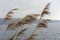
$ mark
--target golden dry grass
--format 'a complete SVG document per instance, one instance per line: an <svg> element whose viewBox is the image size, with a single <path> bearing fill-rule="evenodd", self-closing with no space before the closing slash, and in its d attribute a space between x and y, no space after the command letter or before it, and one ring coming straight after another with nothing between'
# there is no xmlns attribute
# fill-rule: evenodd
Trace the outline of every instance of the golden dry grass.
<svg viewBox="0 0 60 40"><path fill-rule="evenodd" d="M36 17L41 15L39 14L30 14L34 16Z"/></svg>
<svg viewBox="0 0 60 40"><path fill-rule="evenodd" d="M4 19L4 21L7 21L11 20L14 13L13 11L18 10L18 8L13 8L15 9L11 9L7 14Z"/></svg>
<svg viewBox="0 0 60 40"><path fill-rule="evenodd" d="M9 40L14 40L14 37L17 35L13 35L10 39L9 37Z"/></svg>
<svg viewBox="0 0 60 40"><path fill-rule="evenodd" d="M48 9L49 4L50 3L48 3L41 14L42 15L38 14L33 14L25 16L23 19L18 22L16 22L16 21L11 24L9 24L7 29L10 30L11 30L18 26L20 27L22 25L27 24L37 19L36 18L36 17L41 16L41 19L46 13L46 15L49 14L49 7ZM12 19L12 15L15 13L11 11L18 10L17 8L10 10L7 15L6 14L5 20L11 20ZM42 22L37 25L37 27L43 28L44 26L46 29L48 22L46 22L51 20L49 20L43 20ZM17 39L19 39L17 37L19 36L22 34L24 34L24 32L29 28L27 28L23 30L19 32L18 32L17 36L16 35L13 35L9 40L14 40L14 37L16 36L16 40ZM32 34L28 39L25 40L34 40L34 37L38 35L36 35Z"/></svg>
<svg viewBox="0 0 60 40"><path fill-rule="evenodd" d="M11 24L9 24L7 30L10 30L14 29L17 23L18 22L14 22Z"/></svg>
<svg viewBox="0 0 60 40"><path fill-rule="evenodd" d="M19 39L20 40L18 37L23 34L24 34L24 33L28 28L27 26L27 28L22 30L19 32L18 33L15 39Z"/></svg>
<svg viewBox="0 0 60 40"><path fill-rule="evenodd" d="M11 11L20 10L17 8L13 8L15 9L9 10Z"/></svg>
<svg viewBox="0 0 60 40"><path fill-rule="evenodd" d="M39 35L33 34L27 39L24 40L34 40L34 36L35 37Z"/></svg>
<svg viewBox="0 0 60 40"><path fill-rule="evenodd" d="M31 22L37 19L36 18L36 17L41 15L37 14L30 14L32 15L28 15L18 22L14 22L11 24L9 24L7 29L10 30L14 29L15 27L19 26L30 23ZM7 19L9 19L8 17Z"/></svg>
<svg viewBox="0 0 60 40"><path fill-rule="evenodd" d="M22 35L20 34L24 34L24 32L29 28L25 28L27 29L24 29L19 32L17 33L19 34L16 34L9 38L9 40L14 40L14 38L17 39L18 39L18 36ZM15 37L16 37L17 38L15 38Z"/></svg>
<svg viewBox="0 0 60 40"><path fill-rule="evenodd" d="M50 3L48 3L43 10L41 14L41 18L45 15L50 14L49 11L49 7Z"/></svg>
<svg viewBox="0 0 60 40"><path fill-rule="evenodd" d="M9 24L7 29L11 30L12 29L13 29L18 26L19 26L30 23L31 22L35 20L36 20L36 16L40 16L38 14L34 14L32 15L28 15L22 19L22 20L18 22L14 22L11 24ZM7 17L7 19L8 19L8 18Z"/></svg>
<svg viewBox="0 0 60 40"><path fill-rule="evenodd" d="M36 26L42 28L44 28L42 27L46 28L48 23L47 20L45 20L43 21Z"/></svg>
<svg viewBox="0 0 60 40"><path fill-rule="evenodd" d="M41 14L40 20L44 15L50 14L49 11L49 7L50 3L48 3L43 10ZM49 23L47 21L49 20L45 20L43 21L36 26L39 27L47 27L47 23Z"/></svg>
<svg viewBox="0 0 60 40"><path fill-rule="evenodd" d="M12 19L13 12L8 12L8 13L5 18L4 20L7 21Z"/></svg>
<svg viewBox="0 0 60 40"><path fill-rule="evenodd" d="M27 24L37 19L36 18L36 17L41 15L36 14L31 14L33 15L28 15L25 17L19 22L16 24L20 26L21 25Z"/></svg>
<svg viewBox="0 0 60 40"><path fill-rule="evenodd" d="M17 34L17 36L22 35L20 34L24 34L24 32L29 28L25 28L27 29L24 29Z"/></svg>

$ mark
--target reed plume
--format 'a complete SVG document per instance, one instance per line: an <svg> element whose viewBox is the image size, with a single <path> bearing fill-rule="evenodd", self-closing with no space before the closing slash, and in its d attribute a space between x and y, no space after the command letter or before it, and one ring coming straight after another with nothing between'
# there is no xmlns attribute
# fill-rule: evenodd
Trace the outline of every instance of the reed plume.
<svg viewBox="0 0 60 40"><path fill-rule="evenodd" d="M16 21L14 22L13 23L8 25L7 30L11 30L14 29L17 23Z"/></svg>
<svg viewBox="0 0 60 40"><path fill-rule="evenodd" d="M18 32L18 34L17 34L15 39L18 39L19 36L23 34L24 34L24 33L28 28L28 27Z"/></svg>
<svg viewBox="0 0 60 40"><path fill-rule="evenodd" d="M41 19L44 15L50 14L49 11L49 7L50 3L48 3L45 7L42 13L41 14L40 21ZM47 27L47 23L49 23L47 21L49 20L44 20L38 24L37 27Z"/></svg>
<svg viewBox="0 0 60 40"><path fill-rule="evenodd" d="M16 34L9 38L9 40L14 40L14 38L17 39L19 38L16 38L22 34L24 34L24 32L29 28L25 28L27 29L24 29L18 32L18 34Z"/></svg>
<svg viewBox="0 0 60 40"><path fill-rule="evenodd" d="M50 3L48 3L43 10L43 13L42 11L40 19L45 15L50 14L49 11L49 7Z"/></svg>
<svg viewBox="0 0 60 40"><path fill-rule="evenodd" d="M34 40L34 37L39 36L37 34L33 34L27 39L24 40Z"/></svg>
<svg viewBox="0 0 60 40"><path fill-rule="evenodd" d="M30 14L36 17L40 16L40 14Z"/></svg>
<svg viewBox="0 0 60 40"><path fill-rule="evenodd" d="M13 11L18 10L18 8L13 8L15 9L12 9L9 11L4 19L5 23L7 21L11 21L12 19L12 17L14 13ZM17 23L18 22L14 22L10 24L9 24L7 28L8 29L10 30L14 28Z"/></svg>
<svg viewBox="0 0 60 40"><path fill-rule="evenodd" d="M22 34L24 34L24 32L29 28L26 28L22 30L16 35L18 36Z"/></svg>
<svg viewBox="0 0 60 40"><path fill-rule="evenodd" d="M11 11L20 10L17 8L13 8L15 9L9 10Z"/></svg>
<svg viewBox="0 0 60 40"><path fill-rule="evenodd" d="M47 22L48 24L47 20L45 20L43 21L36 26L41 28L45 27L46 29L47 25Z"/></svg>
<svg viewBox="0 0 60 40"><path fill-rule="evenodd" d="M4 21L7 21L12 19L13 12L8 12L8 13L5 18Z"/></svg>
<svg viewBox="0 0 60 40"><path fill-rule="evenodd" d="M9 40L14 40L14 38L16 35L17 34L13 35L10 39L9 37Z"/></svg>
<svg viewBox="0 0 60 40"><path fill-rule="evenodd" d="M12 17L14 13L13 11L17 10L19 9L15 8L9 11L4 19L4 21L7 21L12 20Z"/></svg>
<svg viewBox="0 0 60 40"><path fill-rule="evenodd" d="M38 14L30 14L32 15L28 15L22 19L22 20L18 22L14 21L13 23L9 24L7 29L10 30L11 30L18 26L19 25L20 26L25 24L29 24L27 23L31 22L35 20L37 16L41 16Z"/></svg>
<svg viewBox="0 0 60 40"><path fill-rule="evenodd" d="M25 16L25 17L19 22L16 24L20 26L21 25L27 24L37 19L35 18L41 15L38 14L33 14Z"/></svg>

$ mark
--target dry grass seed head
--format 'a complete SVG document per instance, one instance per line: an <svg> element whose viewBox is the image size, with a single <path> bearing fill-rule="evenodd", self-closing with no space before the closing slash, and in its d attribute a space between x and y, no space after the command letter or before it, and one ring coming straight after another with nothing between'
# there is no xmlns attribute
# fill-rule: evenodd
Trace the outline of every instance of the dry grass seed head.
<svg viewBox="0 0 60 40"><path fill-rule="evenodd" d="M18 36L22 34L24 34L24 32L29 28L27 28L22 30L18 33L17 37Z"/></svg>
<svg viewBox="0 0 60 40"><path fill-rule="evenodd" d="M15 8L13 9L12 9L9 11L4 19L6 19L3 21L8 21L12 19L12 14L13 14L15 13L11 11L19 10L17 9L19 8Z"/></svg>
<svg viewBox="0 0 60 40"><path fill-rule="evenodd" d="M9 40L14 40L14 38L16 35L17 34L13 35L10 39L9 37Z"/></svg>
<svg viewBox="0 0 60 40"><path fill-rule="evenodd" d="M36 17L40 16L40 14L31 14Z"/></svg>
<svg viewBox="0 0 60 40"><path fill-rule="evenodd" d="M31 15L27 15L26 18L30 18L30 20L35 20L37 18L35 16Z"/></svg>
<svg viewBox="0 0 60 40"><path fill-rule="evenodd" d="M8 21L12 19L13 12L8 12L8 13L5 18L5 19L3 20Z"/></svg>
<svg viewBox="0 0 60 40"><path fill-rule="evenodd" d="M49 4L51 3L48 3L44 9L41 15L42 18L45 14L47 14L45 15L50 14L49 11Z"/></svg>
<svg viewBox="0 0 60 40"><path fill-rule="evenodd" d="M15 8L10 11L20 10L18 8Z"/></svg>
<svg viewBox="0 0 60 40"><path fill-rule="evenodd" d="M36 26L38 27L47 27L47 21L43 20L45 21L43 21Z"/></svg>
<svg viewBox="0 0 60 40"><path fill-rule="evenodd" d="M33 34L27 39L25 40L34 40L34 37L39 35Z"/></svg>
<svg viewBox="0 0 60 40"><path fill-rule="evenodd" d="M9 24L7 29L10 30L14 29L17 23L18 22L14 22L11 24Z"/></svg>
<svg viewBox="0 0 60 40"><path fill-rule="evenodd" d="M36 19L35 16L31 15L28 15L25 17L19 22L18 23L17 25L22 26L20 25L29 24L27 23L31 22Z"/></svg>

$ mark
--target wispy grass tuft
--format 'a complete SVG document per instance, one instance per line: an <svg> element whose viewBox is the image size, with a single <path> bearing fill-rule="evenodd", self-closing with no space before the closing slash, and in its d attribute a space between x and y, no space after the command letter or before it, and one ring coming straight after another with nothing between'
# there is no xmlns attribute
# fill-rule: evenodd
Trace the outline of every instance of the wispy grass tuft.
<svg viewBox="0 0 60 40"><path fill-rule="evenodd" d="M14 40L14 38L16 35L17 34L13 35L10 39L9 37L9 40Z"/></svg>
<svg viewBox="0 0 60 40"><path fill-rule="evenodd" d="M24 33L28 28L27 26L27 28L20 31L18 33L15 39L18 39L19 36L23 34L24 34Z"/></svg>
<svg viewBox="0 0 60 40"><path fill-rule="evenodd" d="M24 40L35 40L34 37L39 36L35 34L33 34L27 39Z"/></svg>
<svg viewBox="0 0 60 40"><path fill-rule="evenodd" d="M49 9L49 7L50 3L48 3L43 10L41 14L40 20L44 15L50 14Z"/></svg>
<svg viewBox="0 0 60 40"><path fill-rule="evenodd" d="M28 15L24 17L21 21L16 24L20 26L26 24L27 24L37 19L35 18L41 15L37 14L30 14L32 15Z"/></svg>
<svg viewBox="0 0 60 40"><path fill-rule="evenodd" d="M18 22L13 22L13 23L8 25L7 30L11 30L14 29L17 23Z"/></svg>
<svg viewBox="0 0 60 40"><path fill-rule="evenodd" d="M22 25L27 24L37 19L35 18L41 15L37 14L30 14L32 15L28 15L18 22L16 22L16 21L10 24L9 24L7 29L10 30L11 30L18 26L20 27Z"/></svg>
<svg viewBox="0 0 60 40"><path fill-rule="evenodd" d="M11 20L14 13L13 11L18 10L18 8L13 8L15 9L11 9L7 14L4 19L4 21L7 21Z"/></svg>
<svg viewBox="0 0 60 40"><path fill-rule="evenodd" d="M27 28L22 30L18 33L17 37L18 36L22 34L24 34L24 32L29 28Z"/></svg>
<svg viewBox="0 0 60 40"><path fill-rule="evenodd" d="M12 19L13 12L9 12L6 16L4 21L7 21Z"/></svg>
<svg viewBox="0 0 60 40"><path fill-rule="evenodd" d="M25 28L27 29L24 29L19 32L17 33L19 34L16 34L9 38L9 40L11 40L18 39L18 36L22 35L20 34L24 34L24 32L29 28ZM21 39L19 39L19 40L20 40Z"/></svg>
<svg viewBox="0 0 60 40"><path fill-rule="evenodd" d="M45 20L43 21L37 25L37 27L42 28L44 28L42 27L46 28L48 23L47 20Z"/></svg>
<svg viewBox="0 0 60 40"><path fill-rule="evenodd" d="M40 20L42 20L42 17L45 15L51 14L49 12L49 7L50 3L48 3L43 10L43 12L41 14ZM50 20L44 20L38 24L37 27L47 27L47 23L49 22L46 22Z"/></svg>

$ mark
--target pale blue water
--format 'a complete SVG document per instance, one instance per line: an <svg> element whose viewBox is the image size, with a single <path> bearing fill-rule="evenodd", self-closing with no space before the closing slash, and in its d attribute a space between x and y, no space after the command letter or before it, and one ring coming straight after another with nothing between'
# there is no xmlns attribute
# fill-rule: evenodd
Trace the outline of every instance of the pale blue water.
<svg viewBox="0 0 60 40"><path fill-rule="evenodd" d="M20 40L23 40L27 38L32 34L32 31L34 34L38 34L38 36L34 37L34 40L60 40L60 20L53 20L48 22L48 27L47 28L35 28L36 27L36 25L39 21L36 21L29 24L26 24L24 26L22 26L22 28L19 28L19 29L18 28L14 30L13 31L11 30L9 31L8 30L6 31L6 29L8 25L8 23L6 24L3 22L3 20L0 21L0 23L4 23L4 24L2 24L2 26L0 25L1 27L0 27L0 40L8 40L12 35L17 34L17 31L19 31L20 30L21 31L21 29L27 28L26 27L29 27L28 30L22 35L19 36L20 37ZM18 29L18 30L17 29Z"/></svg>

